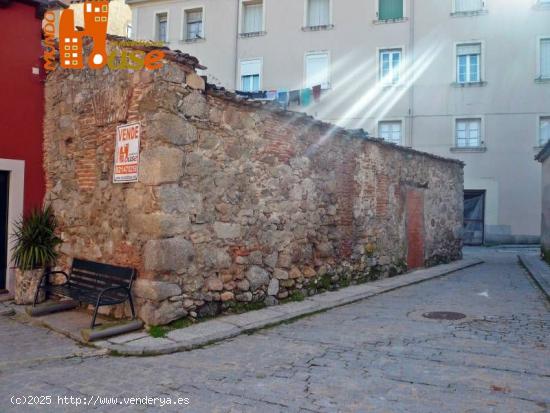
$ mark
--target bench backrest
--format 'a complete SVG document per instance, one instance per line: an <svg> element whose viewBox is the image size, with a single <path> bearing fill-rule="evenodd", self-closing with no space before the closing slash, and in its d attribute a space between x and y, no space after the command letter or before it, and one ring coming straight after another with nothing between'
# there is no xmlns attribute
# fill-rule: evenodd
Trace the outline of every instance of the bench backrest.
<svg viewBox="0 0 550 413"><path fill-rule="evenodd" d="M69 282L72 286L79 287L97 289L101 290L112 287L124 287L131 288L136 273L135 269L127 267L122 267L74 258L73 261Z"/></svg>

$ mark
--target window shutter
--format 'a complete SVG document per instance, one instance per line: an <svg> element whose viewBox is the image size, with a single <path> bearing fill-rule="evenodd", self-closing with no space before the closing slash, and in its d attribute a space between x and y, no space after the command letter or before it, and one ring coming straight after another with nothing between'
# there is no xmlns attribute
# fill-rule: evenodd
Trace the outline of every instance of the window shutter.
<svg viewBox="0 0 550 413"><path fill-rule="evenodd" d="M481 44L477 43L478 44L466 44L458 45L457 48L457 56L468 55L481 54Z"/></svg>
<svg viewBox="0 0 550 413"><path fill-rule="evenodd" d="M259 60L248 60L250 61L245 61L241 62L241 76L258 75L261 73L261 61Z"/></svg>
<svg viewBox="0 0 550 413"><path fill-rule="evenodd" d="M550 38L541 40L540 49L540 76L543 78L550 78Z"/></svg>
<svg viewBox="0 0 550 413"><path fill-rule="evenodd" d="M383 20L398 19L403 18L403 0L379 0L379 20Z"/></svg>
<svg viewBox="0 0 550 413"><path fill-rule="evenodd" d="M306 87L312 87L320 84L323 89L327 89L330 85L329 84L329 59L327 53L318 53L316 54L311 54L306 56Z"/></svg>
<svg viewBox="0 0 550 413"><path fill-rule="evenodd" d="M187 13L187 22L189 23L198 22L202 21L202 11L191 11Z"/></svg>
<svg viewBox="0 0 550 413"><path fill-rule="evenodd" d="M455 0L455 12L461 12L478 11L483 9L483 0Z"/></svg>

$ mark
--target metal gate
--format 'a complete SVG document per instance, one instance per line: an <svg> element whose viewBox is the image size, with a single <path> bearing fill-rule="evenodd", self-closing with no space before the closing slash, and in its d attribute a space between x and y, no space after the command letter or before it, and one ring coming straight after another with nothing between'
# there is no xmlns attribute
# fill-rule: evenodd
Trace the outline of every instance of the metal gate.
<svg viewBox="0 0 550 413"><path fill-rule="evenodd" d="M484 231L485 201L485 190L464 190L464 223L463 240L465 245L482 245L484 242Z"/></svg>

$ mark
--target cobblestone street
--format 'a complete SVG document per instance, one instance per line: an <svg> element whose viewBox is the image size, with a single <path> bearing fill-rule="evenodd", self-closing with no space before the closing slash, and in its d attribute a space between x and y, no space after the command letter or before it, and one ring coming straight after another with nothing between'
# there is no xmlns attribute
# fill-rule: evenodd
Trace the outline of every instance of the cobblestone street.
<svg viewBox="0 0 550 413"><path fill-rule="evenodd" d="M349 305L197 350L156 357L118 357L102 355L95 349L78 346L68 339L43 329L22 324L7 317L0 317L0 410L21 412L110 411L271 412L288 411L359 412L547 412L550 405L550 316L548 303L520 266L513 250L475 250L486 263L441 278L403 288ZM151 397L189 398L188 406L108 406L97 403L95 407L58 405L57 396L91 397ZM10 397L52 395L52 405L13 407ZM431 311L454 311L466 314L466 318L454 322L425 319L422 314Z"/></svg>

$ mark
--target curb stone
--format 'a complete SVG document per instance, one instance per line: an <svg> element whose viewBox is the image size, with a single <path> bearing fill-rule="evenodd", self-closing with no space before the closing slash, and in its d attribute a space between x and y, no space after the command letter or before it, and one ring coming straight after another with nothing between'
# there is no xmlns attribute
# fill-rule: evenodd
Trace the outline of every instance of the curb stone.
<svg viewBox="0 0 550 413"><path fill-rule="evenodd" d="M157 339L147 336L136 339L136 333L128 334L128 338L125 342L125 336L119 336L110 340L98 341L90 344L108 350L122 356L152 356L190 350L270 326L358 301L403 287L440 277L483 263L482 259L470 258L425 269L420 269L398 276L368 283L351 286L332 292L327 292L309 297L300 302L293 302L235 315L224 316L181 329L172 331L163 339Z"/></svg>
<svg viewBox="0 0 550 413"><path fill-rule="evenodd" d="M539 256L535 255L531 255L519 254L518 258L521 264L523 264L527 271L531 277L546 296L547 299L550 300L550 266L543 261Z"/></svg>

